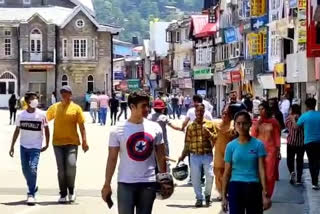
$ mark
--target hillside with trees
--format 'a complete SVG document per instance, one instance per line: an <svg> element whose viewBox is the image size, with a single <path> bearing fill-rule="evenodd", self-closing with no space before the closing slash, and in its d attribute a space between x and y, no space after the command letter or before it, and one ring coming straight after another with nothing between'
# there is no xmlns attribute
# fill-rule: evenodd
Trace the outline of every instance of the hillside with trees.
<svg viewBox="0 0 320 214"><path fill-rule="evenodd" d="M137 36L140 42L144 39L149 38L149 22L155 19L159 19L162 21L170 21L178 18L182 15L200 11L203 5L203 0L93 0L97 17L100 23L111 24L120 26L124 29L121 33L120 38L125 41L131 41L133 36Z"/></svg>

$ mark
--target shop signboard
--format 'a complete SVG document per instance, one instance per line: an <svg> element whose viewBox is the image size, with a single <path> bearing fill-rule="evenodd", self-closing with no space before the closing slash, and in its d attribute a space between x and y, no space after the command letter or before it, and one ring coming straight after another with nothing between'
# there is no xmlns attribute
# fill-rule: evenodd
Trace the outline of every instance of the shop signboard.
<svg viewBox="0 0 320 214"><path fill-rule="evenodd" d="M224 85L225 83L223 77L223 72L215 72L214 75L214 84L217 85Z"/></svg>
<svg viewBox="0 0 320 214"><path fill-rule="evenodd" d="M282 85L286 84L285 83L285 78L284 74L285 76L284 67L284 63L277 63L276 65L275 63L274 70L274 78L275 84Z"/></svg>
<svg viewBox="0 0 320 214"><path fill-rule="evenodd" d="M184 87L185 89L185 83L184 79L178 79L179 88L183 89Z"/></svg>
<svg viewBox="0 0 320 214"><path fill-rule="evenodd" d="M212 77L212 73L211 68L201 68L203 69L198 69L194 70L194 79L199 80L203 80L210 79Z"/></svg>
<svg viewBox="0 0 320 214"><path fill-rule="evenodd" d="M225 68L225 63L223 62L218 62L220 63L215 63L215 71L223 71Z"/></svg>
<svg viewBox="0 0 320 214"><path fill-rule="evenodd" d="M223 71L223 80L225 84L231 84L232 82L231 76L229 71L225 71L224 73Z"/></svg>
<svg viewBox="0 0 320 214"><path fill-rule="evenodd" d="M265 26L268 22L268 16L266 15L264 16L263 16L256 18L252 18L251 21L252 30L258 30L260 28Z"/></svg>
<svg viewBox="0 0 320 214"><path fill-rule="evenodd" d="M297 0L290 0L289 3L290 8L296 8L297 6Z"/></svg>
<svg viewBox="0 0 320 214"><path fill-rule="evenodd" d="M224 33L225 39L225 43L229 43L236 42L238 39L237 34L237 30L236 32L235 28L231 27L232 28L225 29Z"/></svg>
<svg viewBox="0 0 320 214"><path fill-rule="evenodd" d="M301 44L306 43L307 41L307 35L306 20L302 20L298 21L298 43Z"/></svg>
<svg viewBox="0 0 320 214"><path fill-rule="evenodd" d="M124 73L121 71L115 71L114 74L114 80L123 80L124 78Z"/></svg>
<svg viewBox="0 0 320 214"><path fill-rule="evenodd" d="M320 57L316 57L315 60L315 74L316 80L319 80L320 78Z"/></svg>
<svg viewBox="0 0 320 214"><path fill-rule="evenodd" d="M127 79L128 85L129 90L133 90L134 91L139 89L140 87L140 79L129 79L128 81Z"/></svg>
<svg viewBox="0 0 320 214"><path fill-rule="evenodd" d="M236 71L232 71L231 74L231 79L232 83L237 83L241 81L241 75L240 70L234 70Z"/></svg>
<svg viewBox="0 0 320 214"><path fill-rule="evenodd" d="M244 79L248 81L254 80L254 62L252 61L245 61L244 66Z"/></svg>
<svg viewBox="0 0 320 214"><path fill-rule="evenodd" d="M184 79L184 85L185 83L184 87L188 89L191 89L192 87L192 79L191 78L188 78Z"/></svg>

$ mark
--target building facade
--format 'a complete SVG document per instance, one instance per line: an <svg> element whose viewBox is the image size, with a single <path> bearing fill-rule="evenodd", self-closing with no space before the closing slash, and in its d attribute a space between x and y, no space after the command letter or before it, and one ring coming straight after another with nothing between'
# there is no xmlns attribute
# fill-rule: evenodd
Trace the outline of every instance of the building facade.
<svg viewBox="0 0 320 214"><path fill-rule="evenodd" d="M70 85L73 89L73 96L75 101L81 104L84 102L84 94L88 91L94 91L98 90L102 91L111 92L110 74L111 56L111 35L119 33L119 28L99 24L95 18L92 4L82 4L81 1L69 0L48 0L44 1L36 0L26 1L18 0L14 1L4 0L0 7L0 42L4 47L0 49L0 107L6 107L11 93L14 93L22 97L27 91L36 91L40 96L40 104L44 107L49 106L52 92L55 92L64 85Z"/></svg>

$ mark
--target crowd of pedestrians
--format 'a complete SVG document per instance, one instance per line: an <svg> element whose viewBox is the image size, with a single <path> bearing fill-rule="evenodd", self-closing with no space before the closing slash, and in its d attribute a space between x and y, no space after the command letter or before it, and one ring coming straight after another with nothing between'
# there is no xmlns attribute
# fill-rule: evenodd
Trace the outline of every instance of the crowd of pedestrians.
<svg viewBox="0 0 320 214"><path fill-rule="evenodd" d="M270 208L276 182L279 178L279 165L281 158L281 132L287 130L287 162L291 185L302 185L303 157L306 151L312 180L313 190L320 190L318 182L320 163L319 155L320 151L320 112L315 110L317 102L314 98L308 98L305 103L307 110L303 115L299 105L290 103L286 95L278 103L276 99L263 100L248 94L241 102L236 91L230 92L228 101L223 109L221 120L212 120L212 105L204 100L199 94L193 96L178 94L171 96L163 93L151 102L150 96L142 90L128 94L123 91L118 97L113 93L111 98L103 92L90 93L86 98L86 107L90 112L93 123L105 125L109 108L112 128L109 137L109 151L104 184L101 192L103 200L111 206L111 181L119 160L117 196L118 211L120 214L133 213L135 209L137 214L151 213L155 198L166 199L174 193L173 179L170 173L172 169L169 163L171 158L169 148L171 143L167 133L167 126L185 133L184 147L178 160L178 165L188 157L190 170L190 182L193 187L196 201L195 207L210 206L212 201L221 201L223 210L233 214L242 213L259 214ZM78 148L81 144L83 152L87 152L89 148L87 141L84 115L81 107L72 101L72 90L70 86L63 86L60 91L61 102L54 101L46 113L39 109L38 94L29 91L24 97L27 108L18 114L9 155L13 157L15 144L20 134L20 154L22 169L28 187L27 200L28 205L36 204L35 195L38 190L37 184L37 169L40 153L49 148L50 136L48 122L54 119L53 137L52 142L57 166L60 195L58 203L74 202L76 198L76 189L75 184L77 164ZM18 99L13 95L9 100L10 114L10 122L15 119ZM183 111L187 113L180 127L169 119L180 118ZM211 195L214 178L218 196L213 199ZM122 114L126 119L117 124ZM45 146L41 145L45 134ZM202 183L206 188L202 193ZM127 115L128 107L131 113Z"/></svg>

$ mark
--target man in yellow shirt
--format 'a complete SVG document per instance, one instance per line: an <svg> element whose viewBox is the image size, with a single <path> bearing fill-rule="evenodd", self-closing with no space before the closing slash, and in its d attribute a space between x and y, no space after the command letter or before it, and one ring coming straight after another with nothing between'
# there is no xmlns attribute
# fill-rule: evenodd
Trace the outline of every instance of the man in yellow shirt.
<svg viewBox="0 0 320 214"><path fill-rule="evenodd" d="M217 135L217 131L216 127L214 123L210 121L204 120L205 107L203 103L195 105L196 120L188 126L186 133L185 141L185 145L182 153L178 161L179 162L184 160L186 156L190 155L190 162L192 183L197 200L195 206L198 207L203 207L203 197L201 183L201 171L203 168L205 176L205 201L207 206L210 206L211 200L211 194L213 182L213 156L212 152L216 139Z"/></svg>
<svg viewBox="0 0 320 214"><path fill-rule="evenodd" d="M59 203L67 203L67 194L68 196L69 202L74 202L76 197L74 189L75 180L76 172L76 163L77 159L78 147L81 144L77 130L77 126L78 124L81 133L82 139L82 148L84 152L87 152L89 148L86 139L86 133L84 124L85 120L81 107L72 101L72 90L70 86L63 86L60 91L62 99L62 101L55 104L50 107L47 112L47 117L48 121L55 119L54 124L53 143L56 160L57 164L58 172L58 177L60 192L60 196Z"/></svg>

